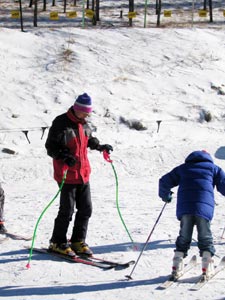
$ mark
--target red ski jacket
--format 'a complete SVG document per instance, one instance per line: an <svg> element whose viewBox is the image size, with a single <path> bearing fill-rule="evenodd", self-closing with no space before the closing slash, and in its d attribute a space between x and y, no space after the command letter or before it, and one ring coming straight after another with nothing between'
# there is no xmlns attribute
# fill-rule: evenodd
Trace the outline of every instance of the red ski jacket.
<svg viewBox="0 0 225 300"><path fill-rule="evenodd" d="M61 183L63 176L64 166L65 164L63 160L65 151L67 151L75 157L76 163L73 167L69 167L66 178L65 183L70 184L82 184L88 182L91 171L90 163L89 162L87 152L87 147L89 147L96 150L99 144L98 138L92 137L90 128L85 120L78 119L75 115L72 106L68 111L68 112L56 117L53 121L52 125L49 130L48 138L47 138L45 146L47 150L48 155L53 158L54 175L54 179L59 183Z"/></svg>

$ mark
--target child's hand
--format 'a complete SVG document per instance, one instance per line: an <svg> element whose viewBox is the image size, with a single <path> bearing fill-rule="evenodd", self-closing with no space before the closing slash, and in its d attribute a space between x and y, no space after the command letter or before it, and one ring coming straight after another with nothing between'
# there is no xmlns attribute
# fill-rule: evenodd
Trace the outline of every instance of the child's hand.
<svg viewBox="0 0 225 300"><path fill-rule="evenodd" d="M170 191L167 197L166 198L162 198L162 202L163 201L167 203L170 203L172 200L172 196L173 192Z"/></svg>

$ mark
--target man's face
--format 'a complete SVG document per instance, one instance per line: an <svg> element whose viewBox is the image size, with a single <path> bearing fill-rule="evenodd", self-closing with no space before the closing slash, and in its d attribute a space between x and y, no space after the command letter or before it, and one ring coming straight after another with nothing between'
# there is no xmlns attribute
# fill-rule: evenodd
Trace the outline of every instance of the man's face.
<svg viewBox="0 0 225 300"><path fill-rule="evenodd" d="M89 116L90 116L90 113L83 112L77 111L75 111L75 115L80 119L84 119Z"/></svg>

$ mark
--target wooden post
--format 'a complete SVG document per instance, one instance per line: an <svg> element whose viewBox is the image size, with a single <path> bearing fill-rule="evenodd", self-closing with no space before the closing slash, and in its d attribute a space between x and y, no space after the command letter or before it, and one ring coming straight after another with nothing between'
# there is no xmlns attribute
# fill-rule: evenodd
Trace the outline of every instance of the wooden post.
<svg viewBox="0 0 225 300"><path fill-rule="evenodd" d="M160 1L156 0L155 8L156 12L156 15L158 15L159 3L159 2Z"/></svg>
<svg viewBox="0 0 225 300"><path fill-rule="evenodd" d="M209 8L210 18L210 22L213 22L213 18L212 7L212 0L209 0Z"/></svg>
<svg viewBox="0 0 225 300"><path fill-rule="evenodd" d="M95 4L95 0L92 0L92 10L94 13L92 20L92 24L95 25L96 25L96 17Z"/></svg>
<svg viewBox="0 0 225 300"><path fill-rule="evenodd" d="M203 5L203 10L207 10L207 0L204 0Z"/></svg>
<svg viewBox="0 0 225 300"><path fill-rule="evenodd" d="M157 15L157 27L161 26L160 25L160 21L161 9L161 0L158 0L158 4Z"/></svg>
<svg viewBox="0 0 225 300"><path fill-rule="evenodd" d="M23 28L23 22L22 9L22 5L21 0L19 0L20 13L20 17L21 29L22 33L24 31Z"/></svg>
<svg viewBox="0 0 225 300"><path fill-rule="evenodd" d="M100 0L96 0L96 21L100 21Z"/></svg>
<svg viewBox="0 0 225 300"><path fill-rule="evenodd" d="M95 11L95 0L92 0L92 10Z"/></svg>
<svg viewBox="0 0 225 300"><path fill-rule="evenodd" d="M37 4L38 0L34 0L34 27L37 27L37 16L38 6L37 8L38 5Z"/></svg>
<svg viewBox="0 0 225 300"><path fill-rule="evenodd" d="M134 12L134 0L129 0L129 12ZM132 18L129 18L129 26L132 26Z"/></svg>
<svg viewBox="0 0 225 300"><path fill-rule="evenodd" d="M66 13L67 0L64 0L64 13Z"/></svg>
<svg viewBox="0 0 225 300"><path fill-rule="evenodd" d="M43 0L43 11L46 11L46 0Z"/></svg>

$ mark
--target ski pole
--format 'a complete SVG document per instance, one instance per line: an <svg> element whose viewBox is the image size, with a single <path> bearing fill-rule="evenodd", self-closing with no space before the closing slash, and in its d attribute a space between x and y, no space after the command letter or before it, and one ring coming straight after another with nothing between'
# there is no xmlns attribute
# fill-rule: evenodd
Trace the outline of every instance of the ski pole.
<svg viewBox="0 0 225 300"><path fill-rule="evenodd" d="M164 209L165 209L167 202L166 202L163 207L153 227L143 247L140 253L136 262L133 267L132 271L131 271L130 275L129 275L124 276L129 279L128 280L132 279L132 277L131 277L140 259L140 258L142 255L148 243L155 228L162 214Z"/></svg>
<svg viewBox="0 0 225 300"><path fill-rule="evenodd" d="M119 206L118 188L118 178L115 168L113 164L113 161L111 160L108 152L104 150L103 152L103 156L106 161L110 163L114 172L116 183L116 204L118 213L120 217L122 223L132 243L134 244L134 242L131 236L123 219Z"/></svg>
<svg viewBox="0 0 225 300"><path fill-rule="evenodd" d="M64 173L62 181L60 185L59 189L56 194L53 198L44 209L40 215L36 223L33 234L32 241L32 242L29 255L28 262L26 266L26 268L30 269L30 264L32 257L32 256L34 245L35 240L36 236L36 232L39 224L44 214L54 201L57 197L58 195L61 191L65 181L67 175L68 167L67 166L64 170Z"/></svg>

